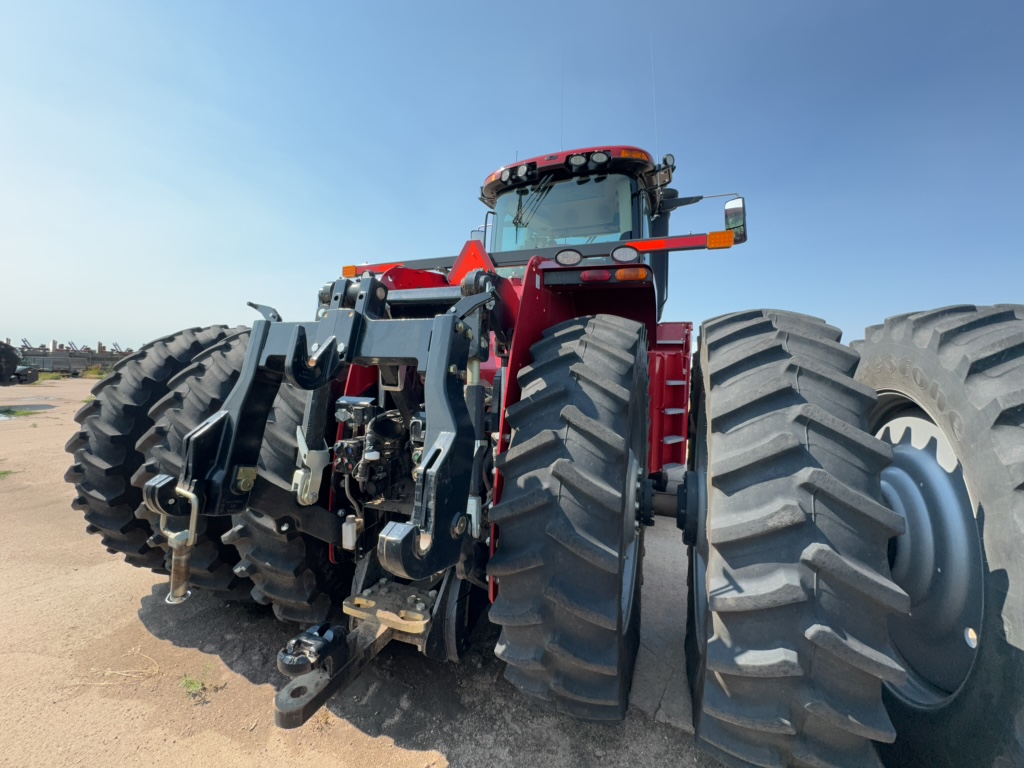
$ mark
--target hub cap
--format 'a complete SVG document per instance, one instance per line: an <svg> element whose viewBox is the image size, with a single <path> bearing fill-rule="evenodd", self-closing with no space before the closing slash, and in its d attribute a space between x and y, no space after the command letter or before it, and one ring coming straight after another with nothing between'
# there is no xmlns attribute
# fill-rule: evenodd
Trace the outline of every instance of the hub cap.
<svg viewBox="0 0 1024 768"><path fill-rule="evenodd" d="M936 707L954 695L969 675L981 637L983 608L983 569L981 543L962 467L947 437L921 411L904 411L883 423L876 435L893 446L893 464L881 473L882 493L887 505L903 517L906 523L906 534L891 541L889 556L894 581L911 596L910 614L889 618L890 637L908 672L908 683L894 692L917 707Z"/></svg>
<svg viewBox="0 0 1024 768"><path fill-rule="evenodd" d="M624 535L625 546L622 585L621 600L622 626L624 632L628 630L633 604L634 589L638 563L639 529L641 524L633 512L636 507L638 498L638 481L634 480L626 486L632 489L626 500L626 513L623 517L625 526ZM635 454L631 451L627 478L638 478L640 474L640 466Z"/></svg>

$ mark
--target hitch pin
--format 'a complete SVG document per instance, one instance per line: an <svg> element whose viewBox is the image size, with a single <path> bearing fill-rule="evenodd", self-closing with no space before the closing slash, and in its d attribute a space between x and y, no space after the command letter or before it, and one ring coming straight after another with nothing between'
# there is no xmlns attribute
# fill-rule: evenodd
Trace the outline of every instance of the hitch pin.
<svg viewBox="0 0 1024 768"><path fill-rule="evenodd" d="M189 500L190 506L190 516L188 530L171 532L167 530L167 514L161 514L160 526L172 550L172 556L169 591L164 601L170 605L178 605L184 602L191 594L188 588L190 573L190 561L196 536L199 507L199 499L195 494L178 486L176 490L176 494Z"/></svg>

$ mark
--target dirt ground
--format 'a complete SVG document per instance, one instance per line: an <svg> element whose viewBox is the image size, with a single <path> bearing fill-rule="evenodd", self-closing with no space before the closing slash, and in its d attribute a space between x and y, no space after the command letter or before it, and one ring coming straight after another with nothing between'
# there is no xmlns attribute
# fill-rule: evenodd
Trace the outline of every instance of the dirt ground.
<svg viewBox="0 0 1024 768"><path fill-rule="evenodd" d="M301 729L284 732L273 725L272 698L285 679L275 669L276 652L294 632L263 609L223 603L198 593L180 607L165 606L165 578L127 565L103 549L97 537L86 534L80 514L69 507L73 491L62 479L70 460L63 447L74 430L73 415L89 395L90 381L69 380L0 388L0 409L44 406L33 414L0 421L0 582L6 587L0 623L0 766L36 766L272 766L297 763L388 768L442 766L614 766L663 765L714 768L719 764L696 749L689 733L682 649L682 622L685 617L684 553L670 521L660 518L649 539L645 567L643 640L628 720L614 726L583 723L538 709L505 681L492 649L498 632L484 620L464 664L432 663L410 647L393 643L358 680Z"/></svg>

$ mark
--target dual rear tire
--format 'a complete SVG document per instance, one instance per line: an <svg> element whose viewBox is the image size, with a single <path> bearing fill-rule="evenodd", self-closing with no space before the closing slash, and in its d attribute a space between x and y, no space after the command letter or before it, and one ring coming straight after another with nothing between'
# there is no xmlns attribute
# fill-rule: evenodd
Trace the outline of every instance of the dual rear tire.
<svg viewBox="0 0 1024 768"><path fill-rule="evenodd" d="M1024 419L1024 305L981 307L962 305L898 316L865 330L865 340L854 345L863 357L856 377L878 393L878 402L869 415L869 429L893 446L895 461L882 475L885 501L907 519L907 535L892 543L893 572L912 598L911 616L890 622L891 641L908 673L907 684L886 686L885 702L896 728L897 739L879 750L887 766L941 768L970 765L997 768L1024 766Z"/></svg>
<svg viewBox="0 0 1024 768"><path fill-rule="evenodd" d="M879 476L891 457L889 447L865 432L875 393L852 379L859 356L839 342L840 332L817 319L790 313L758 310L715 318L701 327L693 407L695 422L690 452L693 475L707 480L687 489L688 524L698 532L692 552L688 658L697 740L729 766L878 766L872 742L891 742L896 735L881 701L883 682L900 683L905 674L888 647L887 616L908 610L908 596L891 581L886 555L889 540L903 531L903 520L881 503Z"/></svg>
<svg viewBox="0 0 1024 768"><path fill-rule="evenodd" d="M167 574L171 552L159 530L159 520L142 501L142 486L156 474L181 475L183 437L220 408L237 381L248 342L249 330L219 327L192 329L155 341L118 366L112 376L100 382L94 390L95 399L82 408L76 418L82 426L66 447L76 459L64 478L76 486L75 508L84 511L89 532L100 534L109 551L123 555L128 563ZM329 563L328 546L251 509L237 516L204 518L191 559L190 586L223 598L269 604L281 620L307 625L323 622L351 589L352 567ZM305 394L283 384L269 416L258 466L259 479L289 489L297 453L296 428L301 424Z"/></svg>
<svg viewBox="0 0 1024 768"><path fill-rule="evenodd" d="M694 407L693 468L709 477L700 503L702 536L693 550L689 659L694 687L697 738L731 766L786 766L993 767L1024 766L1024 609L1024 491L1024 306L962 306L896 316L868 329L852 355L838 344L838 332L813 319L772 312L741 313L710 321L702 329Z"/></svg>

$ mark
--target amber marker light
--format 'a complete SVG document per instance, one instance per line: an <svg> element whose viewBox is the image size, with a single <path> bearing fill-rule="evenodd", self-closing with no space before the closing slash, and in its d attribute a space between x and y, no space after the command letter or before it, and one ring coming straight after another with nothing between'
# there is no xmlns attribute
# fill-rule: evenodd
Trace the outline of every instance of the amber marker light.
<svg viewBox="0 0 1024 768"><path fill-rule="evenodd" d="M729 248L734 245L735 233L730 230L711 232L707 234L707 249L718 249Z"/></svg>
<svg viewBox="0 0 1024 768"><path fill-rule="evenodd" d="M638 150L626 149L621 150L621 157L625 158L636 159L645 161L649 161L649 156L644 152Z"/></svg>
<svg viewBox="0 0 1024 768"><path fill-rule="evenodd" d="M352 265L342 266L342 278L356 278L367 272L374 274L381 274L394 267L403 265L400 263L386 263L388 264L365 265Z"/></svg>
<svg viewBox="0 0 1024 768"><path fill-rule="evenodd" d="M631 267L629 268L620 268L615 271L615 278L619 281L642 281L647 279L648 271L645 267Z"/></svg>

